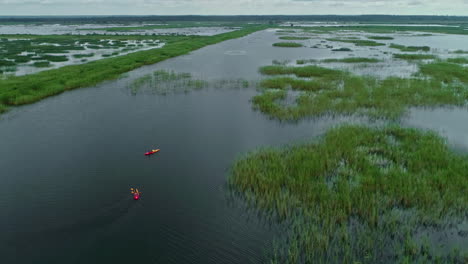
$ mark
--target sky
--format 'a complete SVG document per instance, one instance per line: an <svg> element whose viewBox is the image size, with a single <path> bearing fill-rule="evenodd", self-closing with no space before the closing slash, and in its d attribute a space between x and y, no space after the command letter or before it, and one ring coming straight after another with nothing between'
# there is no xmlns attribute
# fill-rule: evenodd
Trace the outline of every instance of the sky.
<svg viewBox="0 0 468 264"><path fill-rule="evenodd" d="M265 15L276 14L299 15L334 14L346 15L369 14L416 15L459 15L468 16L468 0L0 0L0 15L4 16L15 15L185 15L189 14L198 15Z"/></svg>

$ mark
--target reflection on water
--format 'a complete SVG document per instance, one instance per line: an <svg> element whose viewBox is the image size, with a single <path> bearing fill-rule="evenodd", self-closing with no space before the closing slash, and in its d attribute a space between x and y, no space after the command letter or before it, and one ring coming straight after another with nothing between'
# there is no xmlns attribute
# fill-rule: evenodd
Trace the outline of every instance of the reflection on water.
<svg viewBox="0 0 468 264"><path fill-rule="evenodd" d="M435 108L431 109L419 108L414 108L410 109L409 115L401 121L403 125L413 127L432 130L437 132L448 140L449 144L456 149L464 151L468 151L468 109L465 107L462 108L458 107L446 107L444 108Z"/></svg>

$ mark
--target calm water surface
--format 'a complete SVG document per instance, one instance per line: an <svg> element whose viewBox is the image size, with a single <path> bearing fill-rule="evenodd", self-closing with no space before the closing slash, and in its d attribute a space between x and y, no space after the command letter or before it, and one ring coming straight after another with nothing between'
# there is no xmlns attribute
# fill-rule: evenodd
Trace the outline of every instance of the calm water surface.
<svg viewBox="0 0 468 264"><path fill-rule="evenodd" d="M306 140L323 133L330 127L349 118L327 119L303 122L298 125L280 123L252 110L249 100L256 92L253 88L239 90L229 89L195 91L191 93L163 96L143 94L133 96L126 87L129 80L160 68L189 72L206 79L233 78L258 79L257 66L271 63L272 59L302 57L309 49L296 50L274 49L269 41L276 38L272 32L261 32L247 37L204 48L191 54L131 72L127 78L65 93L28 106L18 108L0 117L0 159L2 190L0 194L0 252L4 263L125 263L136 260L142 263L256 263L263 262L270 249L275 230L244 209L241 201L230 201L226 184L228 170L234 159L243 153L264 145L279 145ZM129 187L137 187L143 192L142 199L136 202L131 199ZM144 157L143 152L156 147L162 151L151 157Z"/></svg>
<svg viewBox="0 0 468 264"><path fill-rule="evenodd" d="M331 127L342 122L367 123L366 120L355 118L328 118L304 121L298 124L280 123L252 110L249 100L256 92L253 88L206 90L163 96L145 93L132 95L126 85L136 77L161 69L189 72L196 78L211 80L243 78L253 82L259 79L258 66L270 64L272 60L293 60L307 58L323 59L333 55L330 50L309 48L291 49L274 48L270 44L278 40L273 31L263 31L246 37L203 48L191 54L135 70L122 79L104 83L99 86L72 91L31 105L18 108L0 117L0 178L1 182L0 203L0 251L3 263L126 263L133 261L145 263L264 263L270 251L273 237L277 230L246 209L241 201L230 199L226 184L230 165L241 154L262 146L287 144L309 140L326 132ZM142 192L142 199L136 202L131 199L129 187L138 187ZM424 116L412 113L404 125L413 126ZM146 158L143 152L156 147L162 152Z"/></svg>

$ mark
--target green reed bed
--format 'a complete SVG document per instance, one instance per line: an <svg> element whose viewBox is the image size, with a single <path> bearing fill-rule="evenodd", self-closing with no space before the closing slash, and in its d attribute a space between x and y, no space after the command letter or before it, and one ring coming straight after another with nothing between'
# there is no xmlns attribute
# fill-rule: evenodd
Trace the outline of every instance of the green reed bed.
<svg viewBox="0 0 468 264"><path fill-rule="evenodd" d="M375 40L391 40L395 39L393 37L385 36L370 36L367 38Z"/></svg>
<svg viewBox="0 0 468 264"><path fill-rule="evenodd" d="M420 72L425 75L430 76L434 79L444 83L454 83L460 82L465 85L468 84L468 68L462 66L457 64L444 62L438 62L434 63L428 64L423 64L419 66L420 68Z"/></svg>
<svg viewBox="0 0 468 264"><path fill-rule="evenodd" d="M51 62L63 62L68 61L68 57L63 55L63 56L46 55L44 55L41 57L45 60L47 60Z"/></svg>
<svg viewBox="0 0 468 264"><path fill-rule="evenodd" d="M332 51L345 52L349 52L353 50L349 48L335 48L337 49L332 49Z"/></svg>
<svg viewBox="0 0 468 264"><path fill-rule="evenodd" d="M426 52L430 51L430 47L426 46L406 46L392 43L392 44L389 45L390 48L398 49L402 51L409 52L423 51Z"/></svg>
<svg viewBox="0 0 468 264"><path fill-rule="evenodd" d="M356 45L357 46L385 46L385 44L369 40L363 40L345 39L333 38L329 38L328 41L341 42L348 43L352 43Z"/></svg>
<svg viewBox="0 0 468 264"><path fill-rule="evenodd" d="M329 63L336 63L334 62L343 63L377 63L382 61L380 60L375 58L357 57L349 57L351 58L333 59L325 59L320 61L320 62Z"/></svg>
<svg viewBox="0 0 468 264"><path fill-rule="evenodd" d="M461 64L468 64L468 58L464 57L460 57L456 58L449 58L448 57L447 62Z"/></svg>
<svg viewBox="0 0 468 264"><path fill-rule="evenodd" d="M306 37L290 36L283 36L278 39L285 40L306 40L311 39L310 37Z"/></svg>
<svg viewBox="0 0 468 264"><path fill-rule="evenodd" d="M267 75L293 75L307 79L301 79L278 77L271 78L261 82L264 91L252 99L253 107L270 116L282 120L297 120L307 117L320 116L330 114L353 114L364 115L374 118L399 119L405 112L409 106L464 105L468 99L468 91L466 87L468 83L468 69L464 68L459 65L447 63L421 64L421 74L433 78L409 79L393 77L382 80L367 76L356 76L343 71L325 68L313 65L301 67L267 66L260 68L261 73ZM304 91L296 100L296 105L284 105L278 96L287 92L289 88ZM271 90L267 88L282 89L280 90Z"/></svg>
<svg viewBox="0 0 468 264"><path fill-rule="evenodd" d="M468 51L464 50L457 50L450 53L459 54L468 54Z"/></svg>
<svg viewBox="0 0 468 264"><path fill-rule="evenodd" d="M298 60L297 59L296 64L302 65L308 63L316 63L320 62L325 63L377 63L382 61L380 60L375 58L357 57L348 57L350 58L332 59L325 59L321 60L309 59L304 59Z"/></svg>
<svg viewBox="0 0 468 264"><path fill-rule="evenodd" d="M89 53L85 54L74 54L73 57L76 58L83 58L92 57L96 54L92 53Z"/></svg>
<svg viewBox="0 0 468 264"><path fill-rule="evenodd" d="M2 104L0 104L0 113L6 112L8 110L6 106Z"/></svg>
<svg viewBox="0 0 468 264"><path fill-rule="evenodd" d="M207 82L202 80L198 80L192 79L191 73L177 73L173 71L159 70L149 74L148 74L134 80L129 86L133 94L137 94L141 89L148 91L148 90L156 94L165 95L169 93L188 92L192 90L196 90L204 88L207 86Z"/></svg>
<svg viewBox="0 0 468 264"><path fill-rule="evenodd" d="M31 61L31 56L23 56L17 55L19 56L12 56L11 59L14 59L15 63L26 63L30 61Z"/></svg>
<svg viewBox="0 0 468 264"><path fill-rule="evenodd" d="M207 81L198 79L194 79L190 73L178 73L173 71L159 70L149 74L147 74L134 80L127 86L133 95L141 93L148 93L160 95L163 95L179 93L187 93L196 90L200 90L206 88L246 88L250 87L250 83L247 81L242 79L232 80L223 80Z"/></svg>
<svg viewBox="0 0 468 264"><path fill-rule="evenodd" d="M94 85L105 80L118 78L121 74L142 66L152 64L166 59L185 54L197 49L231 39L241 37L266 28L264 25L259 27L247 27L241 30L226 33L213 36L184 36L180 37L170 36L164 37L166 44L163 48L136 52L123 56L116 57L90 62L85 64L65 66L60 68L23 76L12 77L5 80L0 80L0 103L9 106L26 104L35 102L49 96L55 95L68 90ZM132 36L124 36L124 38L129 38Z"/></svg>
<svg viewBox="0 0 468 264"><path fill-rule="evenodd" d="M33 66L40 68L50 67L51 65L49 61L37 61L39 62L35 62L34 61Z"/></svg>
<svg viewBox="0 0 468 264"><path fill-rule="evenodd" d="M393 57L398 59L411 60L427 60L434 59L438 58L434 55L430 54L393 54Z"/></svg>
<svg viewBox="0 0 468 264"><path fill-rule="evenodd" d="M0 60L0 67L14 66L17 64L13 61L5 60Z"/></svg>
<svg viewBox="0 0 468 264"><path fill-rule="evenodd" d="M286 237L277 238L278 244L270 263L465 263L468 259L468 248L462 244L460 248L451 248L445 245L451 237L447 236L433 242L431 234L449 230L449 226L467 220L468 196L465 190L468 189L468 157L455 154L449 149L444 140L434 133L396 127L372 128L357 126L342 126L328 131L321 141L280 148L268 148L257 150L237 160L232 167L229 184L233 191L244 197L249 204L262 212L264 216L284 224Z"/></svg>
<svg viewBox="0 0 468 264"><path fill-rule="evenodd" d="M303 47L303 45L299 43L291 42L280 42L276 43L271 44L275 47L288 47L292 48Z"/></svg>

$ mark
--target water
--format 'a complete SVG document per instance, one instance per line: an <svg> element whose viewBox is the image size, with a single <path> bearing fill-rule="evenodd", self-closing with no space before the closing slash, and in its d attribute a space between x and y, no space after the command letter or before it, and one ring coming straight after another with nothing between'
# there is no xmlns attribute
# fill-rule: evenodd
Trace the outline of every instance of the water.
<svg viewBox="0 0 468 264"><path fill-rule="evenodd" d="M243 202L230 197L226 182L231 164L239 155L263 146L275 146L307 141L324 134L330 127L346 122L368 124L367 119L342 117L305 120L296 124L278 122L252 110L249 100L257 93L253 88L227 89L208 89L181 94L161 96L144 93L133 95L126 85L134 79L159 69L189 72L195 77L210 81L241 78L256 82L260 77L257 67L271 64L271 60L323 59L335 54L327 49L300 48L296 49L275 48L270 45L278 40L273 31L262 31L246 37L206 47L190 54L138 69L119 80L102 83L98 86L71 91L27 106L17 108L0 117L0 179L2 183L0 195L0 251L3 263L128 263L136 260L142 263L261 263L267 261L273 238L278 232L278 227L272 226L244 207ZM444 127L450 144L466 146L465 130L466 110L417 110L412 110L402 125L433 129ZM138 187L143 194L140 201L132 201L129 187ZM162 152L146 158L143 153L153 148L160 148Z"/></svg>
<svg viewBox="0 0 468 264"><path fill-rule="evenodd" d="M124 79L104 83L96 87L80 89L49 98L35 104L17 108L0 117L0 159L1 175L0 209L2 213L0 220L0 251L3 263L127 263L137 260L143 263L260 263L266 261L276 229L245 209L241 201L232 201L229 197L226 182L230 165L241 154L261 146L286 144L308 140L322 134L332 126L345 121L366 122L358 119L340 118L327 118L302 122L298 125L280 123L252 110L249 100L257 92L253 89L231 89L205 90L167 96L142 94L132 95L126 85L134 78L160 68L189 72L209 80L223 78L246 78L254 81L258 78L257 67L277 59L305 56L298 50L274 49L269 41L276 36L271 32L261 32L247 37L207 47L187 55L133 71ZM140 201L132 201L129 187L138 187L143 194ZM156 147L162 152L146 158L143 152ZM247 55L232 56L231 50L245 50Z"/></svg>
<svg viewBox="0 0 468 264"><path fill-rule="evenodd" d="M51 24L39 25L27 24L21 25L0 25L0 34L22 34L45 35L57 35L70 34L85 35L89 34L128 35L145 35L149 34L166 35L170 34L189 35L211 36L236 30L235 28L219 27L199 27L177 28L150 29L140 30L118 31L117 32L102 30L102 28L115 27L126 27L128 26L141 27L141 24L127 25L122 25L116 24L112 25L106 24L101 25L97 24L83 24L73 25ZM81 30L86 29L88 30Z"/></svg>

